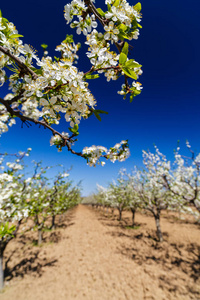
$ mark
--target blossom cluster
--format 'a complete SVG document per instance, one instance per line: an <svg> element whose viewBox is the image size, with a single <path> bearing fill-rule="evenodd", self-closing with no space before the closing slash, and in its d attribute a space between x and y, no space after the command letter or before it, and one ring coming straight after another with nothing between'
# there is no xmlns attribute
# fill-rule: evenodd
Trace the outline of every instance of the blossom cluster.
<svg viewBox="0 0 200 300"><path fill-rule="evenodd" d="M89 166L96 166L96 164L101 164L102 166L106 163L104 162L99 160L102 156L107 158L108 159L113 163L118 160L118 161L122 162L123 161L130 156L130 150L129 150L127 141L120 141L122 142L116 144L115 146L108 149L104 147L100 146L96 146L86 147L82 150L83 155L86 157Z"/></svg>
<svg viewBox="0 0 200 300"><path fill-rule="evenodd" d="M28 216L28 211L23 204L24 190L24 186L22 182L23 173L22 172L24 168L24 163L23 165L22 159L25 155L28 156L31 150L30 148L27 152L19 153L20 158L16 158L15 162L6 162L7 158L7 155L2 156L0 162L2 173L0 173L0 223L13 222L21 219Z"/></svg>
<svg viewBox="0 0 200 300"><path fill-rule="evenodd" d="M87 14L83 17L84 13L86 13L87 9L87 6L86 6L84 1L80 0L73 0L70 4L66 4L64 8L65 13L63 13L68 25L71 21L72 22L71 26L73 28L77 27L77 34L80 34L82 31L84 35L87 35L90 31L91 33L92 28L96 28L97 26L97 22L95 21L95 17L93 13L91 16ZM75 16L76 16L78 20L72 21L74 17ZM92 2L96 2L93 0L92 0Z"/></svg>
<svg viewBox="0 0 200 300"><path fill-rule="evenodd" d="M91 34L87 36L87 41L85 42L88 46L89 44L88 52L86 52L87 57L89 58L92 65L97 71L99 74L104 72L106 77L107 77L107 81L110 81L110 79L115 80L118 78L118 72L117 67L115 71L114 67L116 67L119 63L119 56L116 52L112 51L110 51L110 45L104 38L103 34L98 32L97 30L93 30Z"/></svg>
<svg viewBox="0 0 200 300"><path fill-rule="evenodd" d="M78 0L73 0L70 4L65 5L65 12L64 16L67 22L67 24L71 23L72 28L77 28L77 32L79 35L82 31L86 35L91 32L91 28L97 28L97 23L95 20L94 12L97 13L102 23L103 23L105 32L104 37L105 40L109 40L113 43L116 42L123 37L130 39L138 39L139 31L137 27L142 27L138 24L141 20L141 12L140 14L141 6L139 3L135 6L131 6L126 0L116 1L115 0L109 1L106 0L105 3L108 7L108 11L104 12L101 9L99 10L94 9L94 11L88 10L88 8L84 1ZM78 20L73 21L73 16L76 16ZM92 0L86 2L96 2ZM91 7L94 8L94 6Z"/></svg>

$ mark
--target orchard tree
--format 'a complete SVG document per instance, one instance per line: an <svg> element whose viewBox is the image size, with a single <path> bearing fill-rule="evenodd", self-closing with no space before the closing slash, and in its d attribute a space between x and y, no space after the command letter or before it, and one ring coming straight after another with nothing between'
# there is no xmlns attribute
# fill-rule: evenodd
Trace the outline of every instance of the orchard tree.
<svg viewBox="0 0 200 300"><path fill-rule="evenodd" d="M174 162L174 167L172 179L167 176L163 174L164 183L166 188L179 200L181 211L190 213L199 220L200 216L200 154L195 154L191 147L188 141L186 145L190 152L191 156L185 156L180 154L180 147L178 147L174 154L175 157ZM191 204L195 208L196 212L191 208Z"/></svg>
<svg viewBox="0 0 200 300"><path fill-rule="evenodd" d="M135 214L137 210L142 209L144 205L141 198L139 193L140 183L138 180L139 177L140 179L140 175L139 170L136 169L130 174L127 173L126 170L121 170L122 178L124 181L126 191L125 193L125 197L126 197L128 201L127 200L128 205L127 206L130 210L132 214L132 227L136 226L135 225Z"/></svg>
<svg viewBox="0 0 200 300"><path fill-rule="evenodd" d="M50 168L51 167L43 167L41 163L42 162L34 162L35 164L34 172L33 176L26 179L26 187L28 188L27 199L26 204L27 202L27 208L29 213L29 217L33 218L34 225L34 229L36 229L38 233L38 244L39 246L42 242L42 238L43 232L45 225L45 223L48 217L48 209L50 204L51 198L50 200L51 192L51 191L48 185L49 185L49 180L46 176L46 170Z"/></svg>
<svg viewBox="0 0 200 300"><path fill-rule="evenodd" d="M80 183L77 185L73 186L71 181L68 180L69 174L67 170L67 172L63 171L64 172L60 172L55 176L54 183L53 187L51 189L50 200L48 208L48 215L51 216L52 220L51 225L51 229L55 229L56 224L55 223L55 219L56 215L60 215L64 213L69 209L73 207L79 203L81 199L80 194L81 189L80 188Z"/></svg>
<svg viewBox="0 0 200 300"><path fill-rule="evenodd" d="M104 207L111 207L111 205L109 197L109 190L98 184L97 185L97 189L98 191L95 195L94 193L93 199L93 203L94 203L101 207L102 206L104 210Z"/></svg>
<svg viewBox="0 0 200 300"><path fill-rule="evenodd" d="M165 187L163 177L171 178L170 169L171 171L171 162L164 156L155 145L155 153L151 153L150 151L143 151L143 162L146 168L147 169L143 171L143 175L141 176L142 182L142 188L140 194L144 202L145 208L146 210L150 211L153 215L155 219L157 231L157 236L160 242L163 242L163 237L160 224L160 218L162 210L170 209L171 208L178 207L178 203L171 192Z"/></svg>
<svg viewBox="0 0 200 300"><path fill-rule="evenodd" d="M129 149L127 140L122 141L109 149L99 146L86 147L80 152L75 151L73 147L79 133L79 124L82 119L87 119L93 114L101 121L100 114L105 112L97 109L97 102L89 89L89 80L98 78L101 74L105 75L107 81L116 80L120 77L124 76L124 82L119 93L125 97L130 94L130 103L133 98L141 93L142 86L137 80L142 73L141 65L132 58L129 58L131 40L138 39L141 17L141 3L131 6L127 0L104 0L107 7L105 11L95 7L95 0L74 0L65 5L64 16L67 22L72 28L76 29L76 33L85 35L88 48L87 55L92 67L86 72L79 71L76 65L78 58L77 53L81 44L75 44L72 36L67 36L55 49L58 53L58 57L51 58L46 50L47 45L42 45L45 54L40 58L36 55L36 51L22 41L23 36L19 34L15 26L0 13L0 83L2 87L8 81L10 93L0 99L0 133L6 132L10 126L16 123L16 117L27 125L34 123L48 129L52 132L51 145L55 145L61 151L64 146L72 153L86 159L89 165L104 164L101 158L109 159L113 162L117 160L124 161L129 155ZM69 125L69 132L61 132L55 129L63 118Z"/></svg>
<svg viewBox="0 0 200 300"><path fill-rule="evenodd" d="M68 190L71 185L71 182L65 182L65 177L66 179L69 175L69 173L65 172L59 172L55 177L53 186L51 190L52 190L50 197L50 201L48 209L49 216L50 214L52 218L51 227L51 229L55 229L55 219L56 215L61 213L62 209L61 210L61 205L63 201L63 194L64 190Z"/></svg>
<svg viewBox="0 0 200 300"><path fill-rule="evenodd" d="M3 261L4 252L8 244L12 239L16 237L19 227L23 219L28 216L28 211L24 202L25 194L25 188L23 176L25 175L22 172L24 168L23 160L22 160L24 156L29 156L31 148L26 152L21 152L17 155L16 153L16 159L14 162L6 161L7 154L1 156L0 163L1 172L0 175L0 289L2 289L4 284L4 280Z"/></svg>
<svg viewBox="0 0 200 300"><path fill-rule="evenodd" d="M110 205L113 207L117 208L118 212L119 212L119 216L118 220L121 221L122 217L122 214L125 208L127 208L129 205L130 197L129 193L127 189L127 186L122 177L121 175L120 178L117 179L117 182L113 181L113 183L110 183L108 190Z"/></svg>

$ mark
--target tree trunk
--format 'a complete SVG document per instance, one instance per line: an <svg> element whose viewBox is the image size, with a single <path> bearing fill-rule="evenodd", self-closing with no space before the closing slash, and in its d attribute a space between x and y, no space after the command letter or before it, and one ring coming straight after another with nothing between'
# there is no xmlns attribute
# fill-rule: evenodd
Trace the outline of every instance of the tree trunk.
<svg viewBox="0 0 200 300"><path fill-rule="evenodd" d="M159 240L159 242L162 242L163 241L163 237L160 225L160 213L157 213L155 216L156 225L157 231L157 236Z"/></svg>
<svg viewBox="0 0 200 300"><path fill-rule="evenodd" d="M200 214L200 207L195 201L195 199L193 202L194 206L197 210Z"/></svg>
<svg viewBox="0 0 200 300"><path fill-rule="evenodd" d="M42 230L40 229L38 229L38 245L41 245L42 241Z"/></svg>
<svg viewBox="0 0 200 300"><path fill-rule="evenodd" d="M131 207L132 217L132 227L136 226L135 225L135 215L136 209L132 208Z"/></svg>
<svg viewBox="0 0 200 300"><path fill-rule="evenodd" d="M119 219L117 220L121 221L122 217L122 211L119 207L118 209L119 213Z"/></svg>
<svg viewBox="0 0 200 300"><path fill-rule="evenodd" d="M51 229L53 229L54 231L55 227L55 215L52 216L52 220Z"/></svg>
<svg viewBox="0 0 200 300"><path fill-rule="evenodd" d="M0 290L2 290L4 286L4 277L3 262L3 252L0 257Z"/></svg>

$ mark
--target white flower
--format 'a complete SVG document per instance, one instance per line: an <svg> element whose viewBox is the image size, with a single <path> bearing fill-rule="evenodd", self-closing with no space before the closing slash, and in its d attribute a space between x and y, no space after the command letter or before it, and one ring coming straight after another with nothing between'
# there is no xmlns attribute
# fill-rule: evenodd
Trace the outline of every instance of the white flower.
<svg viewBox="0 0 200 300"><path fill-rule="evenodd" d="M113 41L116 42L118 41L118 37L117 35L119 34L119 30L116 28L114 28L114 22L112 21L110 21L108 25L104 26L104 29L106 32L104 36L105 40L111 40L112 43Z"/></svg>
<svg viewBox="0 0 200 300"><path fill-rule="evenodd" d="M51 146L54 145L58 145L62 140L62 138L60 136L56 134L57 135L52 136L50 140L50 144Z"/></svg>
<svg viewBox="0 0 200 300"><path fill-rule="evenodd" d="M133 81L132 86L136 88L136 90L140 91L140 90L144 88L140 85L142 84L138 82L134 82Z"/></svg>

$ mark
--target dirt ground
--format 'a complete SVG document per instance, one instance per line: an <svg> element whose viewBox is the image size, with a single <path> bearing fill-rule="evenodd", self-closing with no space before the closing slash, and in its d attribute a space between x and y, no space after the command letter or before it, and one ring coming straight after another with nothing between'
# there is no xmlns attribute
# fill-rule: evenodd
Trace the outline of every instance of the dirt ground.
<svg viewBox="0 0 200 300"><path fill-rule="evenodd" d="M125 300L148 300L153 299L157 300L174 299L186 300L193 299L200 300L200 227L189 220L177 220L177 216L169 214L164 214L161 223L165 241L159 244L156 239L154 219L148 215L137 213L136 218L137 225L134 229L130 227L131 221L131 215L128 211L123 214L123 221L117 221L117 211L114 216L108 213L86 206L80 205L67 213L63 225L52 232L44 232L45 243L39 247L33 245L33 238L37 238L34 232L22 235L8 245L5 255L6 278L4 291L0 294L0 300L52 300L56 299L63 300Z"/></svg>

